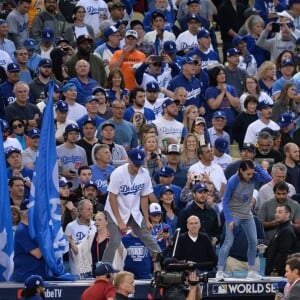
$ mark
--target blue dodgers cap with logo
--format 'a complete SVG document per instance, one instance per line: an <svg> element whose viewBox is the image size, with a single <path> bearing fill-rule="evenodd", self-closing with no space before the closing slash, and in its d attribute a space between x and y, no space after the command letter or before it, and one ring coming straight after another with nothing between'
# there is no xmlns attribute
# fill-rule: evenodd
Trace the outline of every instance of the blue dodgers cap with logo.
<svg viewBox="0 0 300 300"><path fill-rule="evenodd" d="M6 157L7 158L13 153L17 153L21 154L21 150L17 148L10 146L12 147L8 147L5 151Z"/></svg>
<svg viewBox="0 0 300 300"><path fill-rule="evenodd" d="M143 165L144 163L144 161L145 155L143 151L139 149L132 149L128 152L128 156L130 160L131 160L133 164L138 165Z"/></svg>
<svg viewBox="0 0 300 300"><path fill-rule="evenodd" d="M208 191L207 186L203 183L198 183L200 184L196 184L193 188L193 192L199 192L204 191L202 190Z"/></svg>
<svg viewBox="0 0 300 300"><path fill-rule="evenodd" d="M162 107L165 108L169 106L170 105L174 104L179 105L179 100L173 100L169 98L167 99L163 102Z"/></svg>
<svg viewBox="0 0 300 300"><path fill-rule="evenodd" d="M190 57L184 57L182 61L182 65L187 64L198 64L198 61Z"/></svg>
<svg viewBox="0 0 300 300"><path fill-rule="evenodd" d="M96 128L96 121L90 117L86 115L85 117L84 115L83 122L83 126L89 123L95 126Z"/></svg>
<svg viewBox="0 0 300 300"><path fill-rule="evenodd" d="M0 125L1 131L5 130L9 130L9 126L8 122L4 119L0 119Z"/></svg>
<svg viewBox="0 0 300 300"><path fill-rule="evenodd" d="M66 92L72 89L76 90L77 92L77 88L75 84L73 83L66 83L63 87L63 92Z"/></svg>
<svg viewBox="0 0 300 300"><path fill-rule="evenodd" d="M52 62L51 60L47 58L42 58L44 59L41 59L38 65L38 67L51 67L52 69Z"/></svg>
<svg viewBox="0 0 300 300"><path fill-rule="evenodd" d="M281 63L281 67L290 66L294 66L294 61L291 59L285 59L287 60L283 60Z"/></svg>
<svg viewBox="0 0 300 300"><path fill-rule="evenodd" d="M84 185L83 189L87 188L88 187L93 186L97 191L98 188L96 184L97 183L95 183L92 181L87 181Z"/></svg>
<svg viewBox="0 0 300 300"><path fill-rule="evenodd" d="M229 150L228 147L229 144L227 140L221 137L220 137L216 139L215 142L214 146L219 152L224 153L228 151Z"/></svg>
<svg viewBox="0 0 300 300"><path fill-rule="evenodd" d="M257 110L260 110L268 108L272 106L267 100L263 100L259 102L257 106Z"/></svg>
<svg viewBox="0 0 300 300"><path fill-rule="evenodd" d="M162 212L160 204L156 203L151 203L149 207L149 214L151 215L155 215L162 214Z"/></svg>
<svg viewBox="0 0 300 300"><path fill-rule="evenodd" d="M25 280L24 285L25 289L34 289L38 287L46 287L49 285L44 282L42 277L38 275L31 275Z"/></svg>
<svg viewBox="0 0 300 300"><path fill-rule="evenodd" d="M49 42L53 42L54 40L54 32L52 28L48 27L47 27L43 29L42 34L42 41Z"/></svg>
<svg viewBox="0 0 300 300"><path fill-rule="evenodd" d="M187 21L194 20L198 21L200 24L200 19L198 15L194 14L189 14L187 17Z"/></svg>
<svg viewBox="0 0 300 300"><path fill-rule="evenodd" d="M202 37L209 38L210 36L210 34L208 30L204 29L203 29L199 31L198 31L197 35L197 39L204 38Z"/></svg>
<svg viewBox="0 0 300 300"><path fill-rule="evenodd" d="M119 272L118 270L114 269L112 265L110 263L104 262L100 262L97 266L95 272L95 276L102 276L111 273L115 273Z"/></svg>
<svg viewBox="0 0 300 300"><path fill-rule="evenodd" d="M38 128L33 128L29 131L28 136L31 138L40 137L40 129Z"/></svg>
<svg viewBox="0 0 300 300"><path fill-rule="evenodd" d="M7 72L20 72L20 68L18 64L14 63L9 63L7 66Z"/></svg>
<svg viewBox="0 0 300 300"><path fill-rule="evenodd" d="M165 177L169 177L174 176L175 172L174 172L173 168L172 168L168 166L164 166L166 167L162 167L159 171L159 175Z"/></svg>
<svg viewBox="0 0 300 300"><path fill-rule="evenodd" d="M65 127L65 131L64 132L66 133L74 131L78 132L80 131L78 125L73 123L71 124L70 124Z"/></svg>
<svg viewBox="0 0 300 300"><path fill-rule="evenodd" d="M227 119L226 114L222 111L218 110L220 111L216 111L213 115L213 118L220 118Z"/></svg>
<svg viewBox="0 0 300 300"><path fill-rule="evenodd" d="M279 118L278 125L281 127L286 127L290 125L292 122L293 124L293 115L289 113L284 113L280 115L280 120Z"/></svg>
<svg viewBox="0 0 300 300"><path fill-rule="evenodd" d="M160 195L161 195L169 191L172 191L170 192L174 193L174 190L169 186L162 186L160 190Z"/></svg>
<svg viewBox="0 0 300 300"><path fill-rule="evenodd" d="M235 56L236 55L240 55L240 52L235 48L231 48L227 50L226 55L228 57Z"/></svg>
<svg viewBox="0 0 300 300"><path fill-rule="evenodd" d="M254 144L250 143L244 143L242 147L242 150L247 150L253 153L256 152L256 149Z"/></svg>
<svg viewBox="0 0 300 300"><path fill-rule="evenodd" d="M104 32L104 36L107 38L111 35L119 31L118 30L115 26L111 26L107 28Z"/></svg>
<svg viewBox="0 0 300 300"><path fill-rule="evenodd" d="M176 53L177 51L176 43L173 41L167 41L165 42L164 42L163 46L163 50L168 54Z"/></svg>
<svg viewBox="0 0 300 300"><path fill-rule="evenodd" d="M159 87L158 83L154 81L150 82L148 82L146 86L146 91L159 91L160 88Z"/></svg>
<svg viewBox="0 0 300 300"><path fill-rule="evenodd" d="M89 95L86 99L86 103L88 103L94 101L99 102L99 100L96 96L92 95L90 97Z"/></svg>
<svg viewBox="0 0 300 300"><path fill-rule="evenodd" d="M60 101L56 102L55 107L55 109L59 110L61 112L67 112L69 109L68 104L63 100L58 100Z"/></svg>
<svg viewBox="0 0 300 300"><path fill-rule="evenodd" d="M26 199L22 201L20 205L20 210L24 211L27 210L28 210L29 206L29 199Z"/></svg>
<svg viewBox="0 0 300 300"><path fill-rule="evenodd" d="M240 42L244 41L245 43L247 39L247 37L245 36L236 35L232 40L232 44L235 48Z"/></svg>
<svg viewBox="0 0 300 300"><path fill-rule="evenodd" d="M65 187L67 184L69 187L70 189L73 185L71 182L67 181L67 179L65 177L61 177L59 180L59 187Z"/></svg>
<svg viewBox="0 0 300 300"><path fill-rule="evenodd" d="M29 39L25 39L23 42L23 46L27 49L32 50L36 50L37 48L37 44L35 40L31 38L27 38Z"/></svg>

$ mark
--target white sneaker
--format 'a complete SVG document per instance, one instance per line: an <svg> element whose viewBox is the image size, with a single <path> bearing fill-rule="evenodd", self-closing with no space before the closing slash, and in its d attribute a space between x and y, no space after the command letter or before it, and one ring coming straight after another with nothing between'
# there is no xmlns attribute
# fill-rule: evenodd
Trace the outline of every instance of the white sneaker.
<svg viewBox="0 0 300 300"><path fill-rule="evenodd" d="M263 276L259 275L256 271L252 270L250 271L248 271L247 279L252 280L262 280L263 278Z"/></svg>
<svg viewBox="0 0 300 300"><path fill-rule="evenodd" d="M215 279L219 281L224 280L224 278L228 278L228 275L226 274L222 271L217 271Z"/></svg>

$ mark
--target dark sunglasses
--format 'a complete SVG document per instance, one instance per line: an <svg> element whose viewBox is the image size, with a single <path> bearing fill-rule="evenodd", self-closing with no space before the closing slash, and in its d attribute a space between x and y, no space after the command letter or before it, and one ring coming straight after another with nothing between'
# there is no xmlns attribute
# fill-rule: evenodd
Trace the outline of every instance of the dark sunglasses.
<svg viewBox="0 0 300 300"><path fill-rule="evenodd" d="M15 124L17 125L13 125L12 128L15 129L19 128L23 128L25 126L22 124Z"/></svg>

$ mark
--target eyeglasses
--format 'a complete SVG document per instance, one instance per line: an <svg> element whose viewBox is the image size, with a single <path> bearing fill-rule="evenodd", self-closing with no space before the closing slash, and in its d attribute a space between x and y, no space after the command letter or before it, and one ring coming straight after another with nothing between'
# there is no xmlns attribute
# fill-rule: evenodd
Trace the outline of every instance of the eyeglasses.
<svg viewBox="0 0 300 300"><path fill-rule="evenodd" d="M15 129L19 128L23 128L25 126L22 124L15 124L17 125L13 125L12 128Z"/></svg>
<svg viewBox="0 0 300 300"><path fill-rule="evenodd" d="M155 62L154 64L153 62L153 66L156 66L161 67L162 65L163 64L159 62Z"/></svg>

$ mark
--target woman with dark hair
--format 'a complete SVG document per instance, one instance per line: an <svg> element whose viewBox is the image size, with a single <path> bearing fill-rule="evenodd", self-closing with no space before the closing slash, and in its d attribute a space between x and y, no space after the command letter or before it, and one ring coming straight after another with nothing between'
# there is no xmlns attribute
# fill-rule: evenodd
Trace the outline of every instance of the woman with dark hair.
<svg viewBox="0 0 300 300"><path fill-rule="evenodd" d="M76 39L81 35L88 35L92 37L94 40L95 36L94 31L92 27L84 22L85 17L86 15L86 11L85 7L81 6L75 6L75 7L73 11L73 17L74 23L66 29L64 34L64 38L69 41L72 46L75 46L76 42Z"/></svg>
<svg viewBox="0 0 300 300"><path fill-rule="evenodd" d="M273 105L273 101L271 97L266 93L262 91L261 91L257 78L254 76L249 75L245 78L244 85L244 92L240 97L240 103L241 111L245 110L244 105L245 98L249 95L251 95L257 97L259 102L262 101L266 101L272 105Z"/></svg>
<svg viewBox="0 0 300 300"><path fill-rule="evenodd" d="M223 208L225 220L225 240L220 250L218 262L218 271L215 277L219 280L221 280L225 277L224 270L225 264L231 248L233 244L235 236L238 232L240 225L244 229L248 242L248 250L247 254L248 262L248 273L247 278L252 279L261 279L262 277L255 271L255 264L257 240L257 236L256 227L251 209L253 193L256 183L263 184L271 181L272 177L257 164L253 161L248 159L241 162L238 173L234 175L228 180L223 199Z"/></svg>
<svg viewBox="0 0 300 300"><path fill-rule="evenodd" d="M22 147L22 150L24 150L28 147L30 146L30 141L29 137L25 134L25 124L23 120L19 118L14 118L10 123L11 133L10 137L15 138L18 140Z"/></svg>
<svg viewBox="0 0 300 300"><path fill-rule="evenodd" d="M280 118L280 115L284 113L289 113L293 115L293 119L296 119L298 115L298 111L295 100L295 97L297 93L297 87L295 83L291 82L288 82L284 84L280 94L279 98L275 103L272 109L271 119L276 122L278 122Z"/></svg>
<svg viewBox="0 0 300 300"><path fill-rule="evenodd" d="M240 108L240 101L236 90L233 86L226 84L226 77L223 66L217 66L209 70L210 85L205 92L205 99L207 99L207 104L208 108L206 120L209 124L208 123L208 127L210 127L210 123L213 115L216 111L220 110L225 113L227 121L226 130L227 132L231 133L231 128L237 112L239 112Z"/></svg>
<svg viewBox="0 0 300 300"><path fill-rule="evenodd" d="M202 117L197 117L194 121L191 128L191 133L195 135L197 138L198 142L198 146L204 145L206 144L210 144L210 137L207 128L205 119Z"/></svg>
<svg viewBox="0 0 300 300"><path fill-rule="evenodd" d="M248 95L245 99L243 104L244 106L242 112L238 115L233 124L232 131L232 136L234 140L236 140L239 146L240 152L242 149L244 138L246 134L247 129L250 124L258 119L257 110L258 100L256 96L252 95Z"/></svg>
<svg viewBox="0 0 300 300"><path fill-rule="evenodd" d="M125 84L124 77L122 72L119 68L115 68L110 71L110 72L108 76L107 83L107 91L106 89L108 101L111 103L116 100L120 100L124 101L125 105L128 106L129 102L129 90L125 88Z"/></svg>
<svg viewBox="0 0 300 300"><path fill-rule="evenodd" d="M52 61L52 64L53 68L52 68L55 79L63 83L64 84L69 80L68 69L65 65L68 59L68 50L64 50L64 49L60 47L55 47L50 53L50 57Z"/></svg>

